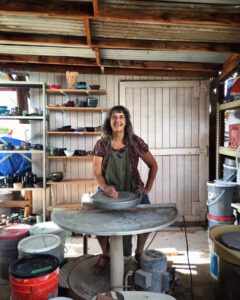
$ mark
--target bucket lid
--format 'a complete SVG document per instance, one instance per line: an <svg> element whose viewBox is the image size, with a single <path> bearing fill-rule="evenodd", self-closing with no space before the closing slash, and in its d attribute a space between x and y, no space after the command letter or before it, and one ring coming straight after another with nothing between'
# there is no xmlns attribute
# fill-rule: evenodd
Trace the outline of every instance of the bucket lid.
<svg viewBox="0 0 240 300"><path fill-rule="evenodd" d="M59 233L65 231L58 226L58 225L51 221L47 221L49 222L45 222L36 224L30 228L30 234L33 235L40 234Z"/></svg>
<svg viewBox="0 0 240 300"><path fill-rule="evenodd" d="M0 229L0 240L10 240L22 238L28 236L30 227L31 227L30 225L22 224L13 224L5 226L1 228Z"/></svg>
<svg viewBox="0 0 240 300"><path fill-rule="evenodd" d="M233 250L240 251L240 232L228 232L230 233L226 233L222 235L221 234L220 241L221 243L228 248Z"/></svg>
<svg viewBox="0 0 240 300"><path fill-rule="evenodd" d="M33 235L25 238L21 240L18 244L18 250L27 253L32 254L36 253L41 253L45 252L50 251L56 248L61 244L61 240L59 236L52 234L40 234L38 235Z"/></svg>
<svg viewBox="0 0 240 300"><path fill-rule="evenodd" d="M59 265L58 259L54 256L47 254L42 254L40 255L32 255L26 256L14 262L10 265L9 270L10 274L15 277L27 279L30 278L37 278L49 274L57 269Z"/></svg>

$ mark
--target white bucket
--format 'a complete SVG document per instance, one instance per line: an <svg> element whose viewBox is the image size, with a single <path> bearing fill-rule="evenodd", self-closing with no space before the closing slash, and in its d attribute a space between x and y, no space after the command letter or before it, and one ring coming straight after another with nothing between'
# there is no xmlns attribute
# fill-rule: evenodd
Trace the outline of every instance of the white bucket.
<svg viewBox="0 0 240 300"><path fill-rule="evenodd" d="M236 180L237 168L235 166L231 166L224 164L223 165L223 180L226 181L234 181Z"/></svg>
<svg viewBox="0 0 240 300"><path fill-rule="evenodd" d="M51 221L46 222L38 223L31 227L30 231L30 235L49 234L53 234L58 235L61 239L64 246L65 240L65 231L58 226L58 225Z"/></svg>
<svg viewBox="0 0 240 300"><path fill-rule="evenodd" d="M60 264L63 262L64 258L64 248L61 240L59 236L52 234L40 234L38 235L33 235L23 239L19 242L18 246L18 250L19 258L21 258L27 255L38 254L50 254L58 258Z"/></svg>

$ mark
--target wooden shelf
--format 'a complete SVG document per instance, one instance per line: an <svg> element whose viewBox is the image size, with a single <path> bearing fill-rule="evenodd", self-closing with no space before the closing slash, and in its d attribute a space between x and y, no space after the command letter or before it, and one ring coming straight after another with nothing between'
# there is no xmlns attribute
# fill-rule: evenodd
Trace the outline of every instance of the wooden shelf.
<svg viewBox="0 0 240 300"><path fill-rule="evenodd" d="M42 190L45 188L41 187L38 187L34 188L36 187L28 188L30 187L21 188L17 189L19 188L11 188L3 187L5 188L0 188L0 192L2 190L7 191L5 190L10 191L31 191Z"/></svg>
<svg viewBox="0 0 240 300"><path fill-rule="evenodd" d="M73 94L92 95L106 95L106 90L100 89L96 90L92 89L46 89L46 93L48 94L61 95L69 94Z"/></svg>
<svg viewBox="0 0 240 300"><path fill-rule="evenodd" d="M236 149L232 149L224 147L219 147L219 154L225 155L227 156L236 157L237 153L237 150Z"/></svg>
<svg viewBox="0 0 240 300"><path fill-rule="evenodd" d="M42 116L16 116L4 115L0 115L0 119L18 120L42 120L45 118Z"/></svg>
<svg viewBox="0 0 240 300"><path fill-rule="evenodd" d="M18 201L14 200L10 200L8 201L4 201L0 202L0 207L11 207L9 208L18 207L24 207L28 205L30 206L32 205L31 201L25 200L18 200L20 201L16 200Z"/></svg>
<svg viewBox="0 0 240 300"><path fill-rule="evenodd" d="M224 110L237 108L239 107L240 109L240 100L236 100L231 102L230 102L219 105L219 110Z"/></svg>
<svg viewBox="0 0 240 300"><path fill-rule="evenodd" d="M66 179L59 182L48 181L47 184L48 185L57 185L74 184L97 184L96 180L94 179L87 179L84 178L80 179Z"/></svg>
<svg viewBox="0 0 240 300"><path fill-rule="evenodd" d="M47 156L48 159L72 159L87 160L92 160L93 158L93 156L80 156L74 155L72 156Z"/></svg>
<svg viewBox="0 0 240 300"><path fill-rule="evenodd" d="M48 131L47 134L52 135L90 135L88 136L100 135L103 133L101 132L81 132L73 131L75 132L59 131Z"/></svg>
<svg viewBox="0 0 240 300"><path fill-rule="evenodd" d="M42 150L0 150L0 153L4 154L5 152L5 154L10 153L15 154L13 153L22 154L24 153L25 154L29 153L30 154L42 154L45 152Z"/></svg>
<svg viewBox="0 0 240 300"><path fill-rule="evenodd" d="M49 106L48 104L47 108L48 110L53 111L61 111L59 112L66 111L70 111L87 112L105 112L109 110L107 108L95 107L73 107L57 106Z"/></svg>

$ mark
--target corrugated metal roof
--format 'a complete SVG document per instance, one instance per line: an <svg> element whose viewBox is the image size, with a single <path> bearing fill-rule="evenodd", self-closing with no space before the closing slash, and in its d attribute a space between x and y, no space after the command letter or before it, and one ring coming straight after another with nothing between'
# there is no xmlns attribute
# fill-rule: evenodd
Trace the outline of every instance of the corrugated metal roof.
<svg viewBox="0 0 240 300"><path fill-rule="evenodd" d="M76 36L86 36L85 31L84 20L72 20L56 18L44 17L33 16L27 15L16 15L0 14L0 31L27 33L26 32L30 33L47 34L69 35Z"/></svg>
<svg viewBox="0 0 240 300"><path fill-rule="evenodd" d="M171 10L175 8L175 10L181 10L185 8L201 7L204 10L211 11L215 10L214 5L224 6L229 5L226 7L226 11L233 11L234 8L228 6L234 5L238 6L240 1L238 0L185 0L187 1L181 0L164 0L166 1L158 0L145 1L127 0L100 0L98 5L107 6L113 8L121 7L122 8L135 9L156 10L164 8ZM218 7L222 10L223 8ZM213 6L208 6L212 4ZM176 2L178 3L176 6Z"/></svg>
<svg viewBox="0 0 240 300"><path fill-rule="evenodd" d="M240 43L240 28L225 28L218 26L208 26L186 25L159 24L153 23L127 22L93 21L92 24L92 35L96 37L121 38L132 39L155 40L187 41L198 42L207 42Z"/></svg>
<svg viewBox="0 0 240 300"><path fill-rule="evenodd" d="M7 54L32 55L53 56L61 56L74 57L95 58L95 53L91 48L83 47L56 47L40 46L18 45L0 45L0 54Z"/></svg>
<svg viewBox="0 0 240 300"><path fill-rule="evenodd" d="M133 50L129 50L107 49L100 49L101 59L129 60L162 61L172 61L179 62L183 61L188 62L213 63L218 63L220 64L225 62L229 57L232 53L210 53L183 51L160 51L138 50L139 51Z"/></svg>

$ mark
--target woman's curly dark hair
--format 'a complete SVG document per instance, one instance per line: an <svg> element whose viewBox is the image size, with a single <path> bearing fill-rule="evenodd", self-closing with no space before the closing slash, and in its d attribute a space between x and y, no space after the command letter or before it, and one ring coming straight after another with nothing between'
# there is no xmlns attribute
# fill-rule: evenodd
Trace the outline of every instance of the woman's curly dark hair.
<svg viewBox="0 0 240 300"><path fill-rule="evenodd" d="M110 120L113 113L123 113L125 117L126 121L126 125L124 129L124 142L130 144L132 141L134 134L133 127L130 119L131 117L129 112L127 108L123 106L119 105L113 107L109 110L106 118L103 124L102 128L103 134L102 138L109 141L112 135L112 129L110 124Z"/></svg>

